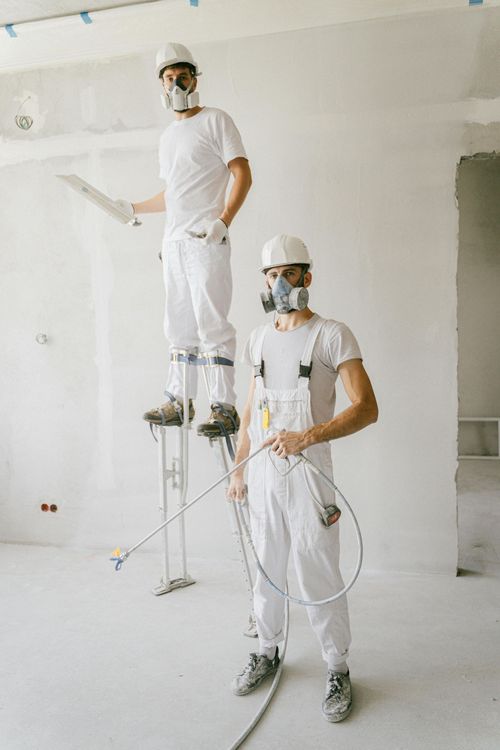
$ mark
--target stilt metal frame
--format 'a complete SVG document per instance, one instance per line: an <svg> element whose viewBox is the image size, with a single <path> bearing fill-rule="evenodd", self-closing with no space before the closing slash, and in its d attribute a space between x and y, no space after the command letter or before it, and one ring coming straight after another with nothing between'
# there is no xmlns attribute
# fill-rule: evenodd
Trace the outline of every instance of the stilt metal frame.
<svg viewBox="0 0 500 750"><path fill-rule="evenodd" d="M171 482L171 488L177 495L179 510L186 506L189 475L189 432L191 428L189 420L189 409L188 368L194 362L193 351L180 350L181 362L177 361L176 366L183 366L183 421L181 427L175 427L176 437L177 455L172 458L171 466L168 466L167 448L167 430L173 430L164 426L153 426L158 445L158 461L160 496L160 513L162 522L166 521L168 514L168 483ZM181 569L179 577L171 578L168 524L163 527L162 564L162 574L159 584L151 589L154 595L159 596L176 589L192 585L195 581L188 572L186 542L185 513L179 515L179 540ZM257 637L255 618L253 607L253 575L245 537L242 527L240 517L234 503L228 501L227 506L232 535L236 545L241 564L249 602L248 620L244 634L249 637ZM229 443L221 437L209 438L210 447L215 450L217 461L223 473L228 473L235 450L234 436L230 436ZM208 365L203 365L202 370L207 393L210 396ZM247 506L244 511L248 513Z"/></svg>

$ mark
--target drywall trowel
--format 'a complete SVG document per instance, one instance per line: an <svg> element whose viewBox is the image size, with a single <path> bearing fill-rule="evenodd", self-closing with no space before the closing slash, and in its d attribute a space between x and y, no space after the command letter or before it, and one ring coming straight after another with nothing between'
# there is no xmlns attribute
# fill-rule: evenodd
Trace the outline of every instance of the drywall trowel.
<svg viewBox="0 0 500 750"><path fill-rule="evenodd" d="M138 226L142 223L134 216L131 217L127 210L125 201L117 201L113 200L76 175L73 174L69 175L56 175L61 179L70 187L77 192L83 197L104 211L122 224L129 224L132 226Z"/></svg>

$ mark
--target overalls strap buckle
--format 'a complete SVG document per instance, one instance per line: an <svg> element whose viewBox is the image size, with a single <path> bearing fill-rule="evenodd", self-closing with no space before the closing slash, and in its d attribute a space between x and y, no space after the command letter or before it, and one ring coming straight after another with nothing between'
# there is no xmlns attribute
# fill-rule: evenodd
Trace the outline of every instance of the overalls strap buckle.
<svg viewBox="0 0 500 750"><path fill-rule="evenodd" d="M264 373L264 362L262 359L260 364L258 364L254 365L254 376L255 378L259 377L263 377Z"/></svg>
<svg viewBox="0 0 500 750"><path fill-rule="evenodd" d="M309 379L311 377L312 363L308 365L304 365L300 362L299 371L299 378L307 378Z"/></svg>

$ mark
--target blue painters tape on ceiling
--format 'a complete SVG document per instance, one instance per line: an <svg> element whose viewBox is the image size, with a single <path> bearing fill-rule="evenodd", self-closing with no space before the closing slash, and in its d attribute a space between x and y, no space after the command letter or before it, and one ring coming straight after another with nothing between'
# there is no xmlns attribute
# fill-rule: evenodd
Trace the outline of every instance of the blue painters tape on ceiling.
<svg viewBox="0 0 500 750"><path fill-rule="evenodd" d="M85 24L90 24L93 22L88 12L81 12L80 15L81 18Z"/></svg>
<svg viewBox="0 0 500 750"><path fill-rule="evenodd" d="M481 5L483 4L483 0L469 0L469 5Z"/></svg>
<svg viewBox="0 0 500 750"><path fill-rule="evenodd" d="M8 24L4 26L7 33L10 37L17 37L17 35L13 27L13 24Z"/></svg>
<svg viewBox="0 0 500 750"><path fill-rule="evenodd" d="M198 0L190 0L190 5L193 7L198 7Z"/></svg>

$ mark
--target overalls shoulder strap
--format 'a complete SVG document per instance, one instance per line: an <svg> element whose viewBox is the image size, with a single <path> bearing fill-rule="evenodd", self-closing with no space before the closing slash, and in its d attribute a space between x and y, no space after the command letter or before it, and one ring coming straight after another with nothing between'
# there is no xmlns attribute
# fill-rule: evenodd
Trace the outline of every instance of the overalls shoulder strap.
<svg viewBox="0 0 500 750"><path fill-rule="evenodd" d="M324 323L324 319L318 316L312 328L306 341L305 347L300 361L298 377L299 379L299 383L308 387L308 382L311 375L312 366L311 362L313 349L319 334Z"/></svg>
<svg viewBox="0 0 500 750"><path fill-rule="evenodd" d="M257 331L253 354L253 358L254 376L256 379L260 378L263 383L264 367L264 363L262 358L263 344L268 326L264 325Z"/></svg>

